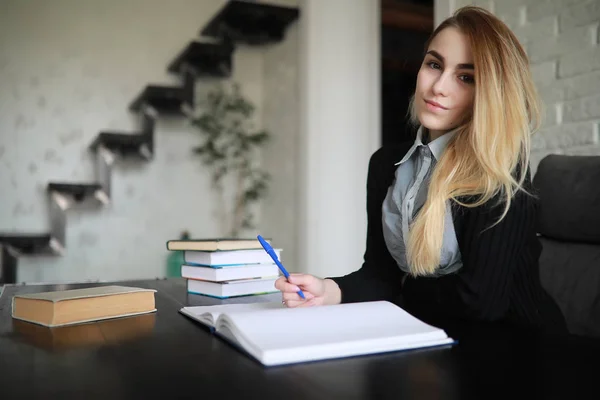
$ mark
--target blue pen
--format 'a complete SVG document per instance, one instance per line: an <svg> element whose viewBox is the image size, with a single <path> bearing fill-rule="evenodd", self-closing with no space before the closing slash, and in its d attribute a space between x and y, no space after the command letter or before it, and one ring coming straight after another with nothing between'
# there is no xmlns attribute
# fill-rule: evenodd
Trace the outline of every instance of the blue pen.
<svg viewBox="0 0 600 400"><path fill-rule="evenodd" d="M258 235L257 237L259 241L265 250L277 265L286 278L287 279L289 280L289 274L287 271L278 259L278 258L273 248L263 239L261 235ZM303 299L305 299L304 293L300 290L296 293Z"/></svg>

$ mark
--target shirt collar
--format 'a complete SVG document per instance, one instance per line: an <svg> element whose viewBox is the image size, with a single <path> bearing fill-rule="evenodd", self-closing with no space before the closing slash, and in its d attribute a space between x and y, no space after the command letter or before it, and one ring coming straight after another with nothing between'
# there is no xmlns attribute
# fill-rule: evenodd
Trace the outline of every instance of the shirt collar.
<svg viewBox="0 0 600 400"><path fill-rule="evenodd" d="M439 160L451 139L454 137L457 132L457 128L453 130L446 133L432 141L427 144L436 160ZM396 163L395 166L401 164L407 161L418 148L420 146L424 145L422 140L424 128L420 126L417 132L415 141L411 147L402 159L402 160Z"/></svg>

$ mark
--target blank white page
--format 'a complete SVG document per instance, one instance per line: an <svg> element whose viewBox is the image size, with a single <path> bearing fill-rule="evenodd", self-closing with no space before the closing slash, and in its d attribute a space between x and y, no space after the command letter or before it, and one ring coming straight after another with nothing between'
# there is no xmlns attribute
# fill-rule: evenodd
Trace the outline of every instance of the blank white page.
<svg viewBox="0 0 600 400"><path fill-rule="evenodd" d="M227 318L236 328L237 334L240 334L258 350L257 358L266 365L273 365L281 363L306 361L341 356L389 351L452 342L443 330L426 324L395 305L384 301L304 308L270 310L248 313L227 312Z"/></svg>
<svg viewBox="0 0 600 400"><path fill-rule="evenodd" d="M180 311L189 316L202 322L208 323L207 319L201 317L210 315L211 324L215 322L222 313L227 313L231 312L242 313L261 310L276 309L282 309L283 305L278 302L265 302L261 303L228 304L223 305L205 306L197 306L185 307Z"/></svg>

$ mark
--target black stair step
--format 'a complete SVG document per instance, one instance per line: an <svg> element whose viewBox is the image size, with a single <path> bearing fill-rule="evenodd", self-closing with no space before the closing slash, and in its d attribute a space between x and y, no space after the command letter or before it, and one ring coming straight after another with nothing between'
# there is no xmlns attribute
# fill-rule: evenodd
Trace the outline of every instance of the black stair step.
<svg viewBox="0 0 600 400"><path fill-rule="evenodd" d="M101 184L94 183L90 184L68 183L50 182L47 187L47 191L51 192L53 191L72 196L76 201L81 201L88 197L92 197L95 196L96 192L102 188Z"/></svg>
<svg viewBox="0 0 600 400"><path fill-rule="evenodd" d="M9 247L4 245L0 242L0 295L2 291L2 285L9 283L13 284L17 282L18 254Z"/></svg>
<svg viewBox="0 0 600 400"><path fill-rule="evenodd" d="M20 253L31 255L34 254L49 254L56 255L60 253L53 243L52 238L50 234L26 234L0 233L0 243L4 244L16 249Z"/></svg>
<svg viewBox="0 0 600 400"><path fill-rule="evenodd" d="M137 97L131 104L129 109L133 111L140 111L145 104L150 106L157 110L158 112L168 114L181 114L183 105L193 106L193 99L189 99L188 92L184 88L180 87L153 85L148 85Z"/></svg>
<svg viewBox="0 0 600 400"><path fill-rule="evenodd" d="M90 146L91 151L96 151L99 146L103 146L112 152L117 153L123 156L140 156L147 159L151 154L151 150L153 138L151 134L131 134L120 132L107 132L100 132Z"/></svg>
<svg viewBox="0 0 600 400"><path fill-rule="evenodd" d="M232 45L223 43L206 43L193 41L168 65L168 72L175 73L180 73L185 64L192 66L196 72L197 76L230 77L232 69L232 55L234 48Z"/></svg>
<svg viewBox="0 0 600 400"><path fill-rule="evenodd" d="M201 35L250 44L257 45L278 42L284 38L285 29L298 18L299 14L298 8L285 7L263 3L233 0L228 2L209 22L200 32Z"/></svg>

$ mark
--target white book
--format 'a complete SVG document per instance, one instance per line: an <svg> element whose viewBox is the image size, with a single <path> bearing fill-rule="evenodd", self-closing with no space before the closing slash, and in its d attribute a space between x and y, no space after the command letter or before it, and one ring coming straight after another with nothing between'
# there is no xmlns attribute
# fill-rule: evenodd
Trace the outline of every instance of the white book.
<svg viewBox="0 0 600 400"><path fill-rule="evenodd" d="M376 301L302 308L284 308L280 303L262 303L191 307L184 307L179 312L209 327L212 331L265 366L271 366L405 350L450 345L456 342L443 330L425 323L392 303L385 301Z"/></svg>
<svg viewBox="0 0 600 400"><path fill-rule="evenodd" d="M225 298L239 296L278 292L274 285L277 277L272 278L236 280L232 281L216 282L188 279L187 282L187 288L189 293L200 294L220 298Z"/></svg>
<svg viewBox="0 0 600 400"><path fill-rule="evenodd" d="M184 251L184 262L187 264L193 264L209 266L227 266L248 264L273 263L273 260L264 249L259 249L255 250L216 251L209 252L207 251ZM275 253L281 262L281 249L275 249Z"/></svg>
<svg viewBox="0 0 600 400"><path fill-rule="evenodd" d="M276 264L255 264L253 265L229 266L216 268L207 266L187 265L182 265L181 274L183 278L205 280L219 282L224 281L268 277L279 277L279 270Z"/></svg>

